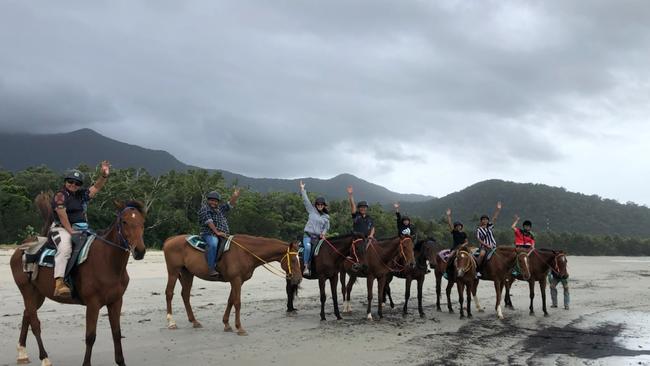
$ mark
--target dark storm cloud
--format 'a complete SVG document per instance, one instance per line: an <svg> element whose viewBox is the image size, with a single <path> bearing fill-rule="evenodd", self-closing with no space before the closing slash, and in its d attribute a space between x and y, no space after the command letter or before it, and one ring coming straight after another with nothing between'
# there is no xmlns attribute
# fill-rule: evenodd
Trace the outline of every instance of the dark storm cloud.
<svg viewBox="0 0 650 366"><path fill-rule="evenodd" d="M79 2L67 7L53 3L32 4L17 1L0 4L0 46L13 51L0 54L0 92L5 100L0 100L2 129L37 129L41 124L62 132L85 121L106 134L168 150L189 163L232 170L256 176L330 175L359 169L359 154L375 162L378 170L392 169L403 161L423 161L422 151L443 152L480 163L497 161L504 169L513 162L560 162L567 153L550 136L567 133L564 125L570 120L576 130L585 129L574 104L606 99L612 91L627 87L622 80L647 78L649 2L586 2L456 1L440 2L348 1L308 2L279 1L195 2Z"/></svg>

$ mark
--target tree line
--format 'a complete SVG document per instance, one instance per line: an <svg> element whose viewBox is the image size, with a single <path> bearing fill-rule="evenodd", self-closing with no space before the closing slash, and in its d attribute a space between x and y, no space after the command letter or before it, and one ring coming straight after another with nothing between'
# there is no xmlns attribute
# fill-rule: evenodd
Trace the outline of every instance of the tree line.
<svg viewBox="0 0 650 366"><path fill-rule="evenodd" d="M218 190L226 200L234 187L228 186L219 172L211 173L205 170L174 171L158 176L153 176L143 169L126 169L113 169L105 187L89 205L88 216L92 228L101 229L109 226L115 218L114 202L135 199L143 202L147 210L145 242L148 247L160 248L167 237L184 233L199 233L197 213L207 191ZM17 243L41 230L42 222L33 204L34 196L43 191L56 191L62 187L62 176L47 167L41 166L14 172L0 170L0 243ZM237 207L231 211L229 218L231 232L277 238L288 241L301 235L307 216L296 186L296 193L259 193L243 188ZM650 238L628 237L616 235L591 235L566 232L541 231L537 233L538 247L561 249L573 255L650 255ZM452 241L443 211L436 217L412 217L419 239L433 237L441 246L448 246ZM330 235L345 234L351 231L350 205L344 200L333 200L328 203L331 219ZM391 237L397 234L395 214L377 203L370 206L369 213L374 220L378 237ZM514 239L508 217L502 216L497 224L496 236L498 243L510 246ZM90 185L99 172L94 168L83 165L78 167L87 177L86 186ZM471 243L476 243L473 232L477 222L464 222ZM363 199L363 192L355 192L358 199ZM310 197L315 198L318 192L310 192Z"/></svg>

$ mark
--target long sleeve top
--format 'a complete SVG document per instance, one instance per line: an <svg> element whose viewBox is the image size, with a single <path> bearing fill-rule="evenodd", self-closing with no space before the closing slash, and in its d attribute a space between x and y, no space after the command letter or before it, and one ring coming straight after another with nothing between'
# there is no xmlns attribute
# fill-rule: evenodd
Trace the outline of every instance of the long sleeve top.
<svg viewBox="0 0 650 366"><path fill-rule="evenodd" d="M318 235L325 235L330 227L330 218L328 214L319 212L310 201L306 191L302 189L301 194L305 208L309 215L308 220L305 226L304 231L305 233L317 236Z"/></svg>

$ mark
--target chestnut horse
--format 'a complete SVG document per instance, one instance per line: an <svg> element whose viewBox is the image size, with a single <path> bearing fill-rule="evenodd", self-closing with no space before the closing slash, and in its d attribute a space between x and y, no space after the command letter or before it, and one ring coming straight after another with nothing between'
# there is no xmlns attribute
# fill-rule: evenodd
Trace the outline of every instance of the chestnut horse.
<svg viewBox="0 0 650 366"><path fill-rule="evenodd" d="M425 317L423 306L423 286L425 277L428 272L427 261L432 270L437 256L436 249L436 242L432 239L425 239L417 242L414 249L414 254L416 265L414 268L406 268L402 271L393 273L388 278L385 289L385 294L390 301L391 309L394 305L391 295L390 284L394 276L405 279L405 301L403 307L403 315L407 315L408 311L408 303L410 296L411 284L413 280L417 280L417 285L418 311L421 318ZM401 264L404 262L401 260Z"/></svg>
<svg viewBox="0 0 650 366"><path fill-rule="evenodd" d="M567 268L567 260L565 252L545 249L533 249L528 252L530 271L531 275L528 280L530 293L530 315L534 315L534 309L533 305L534 295L534 288L535 282L539 282L542 299L542 303L544 316L548 316L546 305L546 291L545 293L548 272L551 271L563 278L568 277ZM512 303L510 297L510 289L513 283L512 279L506 285L506 292L504 300L506 307L513 309ZM520 275L513 278L519 280L526 280Z"/></svg>
<svg viewBox="0 0 650 366"><path fill-rule="evenodd" d="M32 279L30 274L24 272L22 256L26 247L19 247L13 254L10 260L13 277L23 297L25 306L18 346L18 355L17 362L21 364L30 362L25 348L28 329L30 326L38 344L41 366L51 365L41 338L41 328L37 313L46 297L57 302L68 304L80 304L86 306L86 330L85 341L86 347L83 365L90 365L92 350L96 337L96 329L99 312L103 305L107 307L114 345L115 361L117 365L125 365L121 342L120 314L124 295L130 280L126 269L130 251L136 260L143 259L146 250L143 239L145 212L141 203L133 201L117 204L117 216L113 224L106 230L104 235L96 237L89 250L87 260L74 270L74 297L65 299L53 296L54 286L53 268L40 267L36 279ZM40 193L35 201L45 221L52 222L51 194Z"/></svg>
<svg viewBox="0 0 650 366"><path fill-rule="evenodd" d="M203 327L195 318L190 302L190 294L194 276L209 281L230 282L231 290L226 309L223 316L224 331L228 332L232 331L229 320L233 305L235 309L235 324L238 335L248 335L241 324L240 316L241 304L241 290L243 283L251 278L255 269L261 265L266 265L270 262L279 262L287 278L295 285L299 284L302 278L298 256L297 243L287 243L279 240L245 235L236 235L232 240L229 250L223 254L218 263L218 268L222 278L209 277L209 270L204 253L193 248L186 242L187 235L179 235L168 238L164 243L163 248L168 274L168 280L166 288L167 320L169 329L176 329L176 324L172 315L172 300L176 283L179 279L182 287L181 294L189 321L196 328ZM277 275L278 270L272 267L268 270Z"/></svg>
<svg viewBox="0 0 650 366"><path fill-rule="evenodd" d="M322 243L318 255L312 258L312 265L315 270L309 279L318 279L319 284L321 307L321 321L325 321L325 303L326 299L325 282L329 279L335 315L338 320L342 319L339 311L337 295L338 277L340 269L344 261L352 261L348 257L351 246L362 239L356 239L355 235L350 234L341 236L329 238ZM288 298L287 305L287 312L293 312L297 311L293 305L294 298L297 291L297 286L287 279L287 294ZM304 269L304 264L301 260L301 269Z"/></svg>
<svg viewBox="0 0 650 366"><path fill-rule="evenodd" d="M466 289L467 295L467 317L472 319L471 306L471 301L472 295L476 298L476 288L478 284L478 280L476 278L477 264L476 260L469 249L465 247L460 247L457 252L454 258L455 277L454 280L457 286L459 298L460 310L460 320L465 317L463 305L464 298L463 294ZM453 312L451 305L450 295L448 291L447 295L448 299L448 305L450 312Z"/></svg>
<svg viewBox="0 0 650 366"><path fill-rule="evenodd" d="M367 280L367 320L373 320L371 310L373 295L373 287L375 279L377 279L378 285L378 315L380 319L383 318L383 303L385 288L389 275L393 272L398 272L405 269L415 269L414 247L412 239L408 236L378 241L374 239L368 239L367 246L362 261L366 267L363 274L353 270L349 262L344 262L343 265L344 272L341 273L342 282L342 286L345 287L345 273L347 273L351 276L350 280L345 289L346 300L350 303L350 294L356 278L365 276ZM405 264L403 267L400 262Z"/></svg>
<svg viewBox="0 0 650 366"><path fill-rule="evenodd" d="M531 277L528 254L525 250L517 249L510 247L497 247L490 260L485 259L482 270L482 280L489 280L494 282L496 297L495 309L499 319L504 319L503 313L501 307L501 300L504 287L510 279L513 270L517 269L524 279L527 280Z"/></svg>
<svg viewBox="0 0 650 366"><path fill-rule="evenodd" d="M442 279L447 270L449 263L442 259L440 255L436 255L434 268L434 273L436 281L436 308L440 313L442 310L440 300ZM446 289L447 305L449 313L454 313L451 298L451 293L455 282L454 273L451 278L447 278L447 285ZM476 285L473 286L471 294L474 300L475 305L478 312L484 312L476 295Z"/></svg>

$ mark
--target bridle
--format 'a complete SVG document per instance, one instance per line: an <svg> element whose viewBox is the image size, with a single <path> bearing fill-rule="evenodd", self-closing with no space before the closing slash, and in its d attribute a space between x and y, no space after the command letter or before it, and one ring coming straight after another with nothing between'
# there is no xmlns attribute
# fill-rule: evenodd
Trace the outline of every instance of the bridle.
<svg viewBox="0 0 650 366"><path fill-rule="evenodd" d="M137 210L137 207L127 206L121 211L117 215L118 243L113 242L101 236L96 236L96 240L97 239L110 246L117 248L126 252L132 252L135 248L124 235L122 231L123 225L122 227L122 222L121 218L124 213L128 210Z"/></svg>
<svg viewBox="0 0 650 366"><path fill-rule="evenodd" d="M285 277L289 278L293 275L291 263L291 256L294 255L298 258L300 252L296 251L291 251L291 246L288 246L286 252L280 261L280 265L286 258L287 262L287 268L288 270Z"/></svg>
<svg viewBox="0 0 650 366"><path fill-rule="evenodd" d="M404 236L400 238L399 245L400 255L406 265L407 259L404 249L404 242L409 241L414 242L410 236ZM401 268L398 269L392 268L388 265L382 261L379 261L392 272L400 272L407 268L405 265L400 264L397 258L393 258L394 264ZM378 258L380 258L380 256L373 244L374 240L369 242L369 246L374 250Z"/></svg>
<svg viewBox="0 0 650 366"><path fill-rule="evenodd" d="M468 257L469 259L467 265L462 268L463 273L469 273L469 272L472 268L476 268L476 262L472 256L468 251L464 250L460 250L456 256L454 260L454 264L458 269L458 259L462 257L463 258Z"/></svg>

